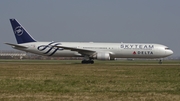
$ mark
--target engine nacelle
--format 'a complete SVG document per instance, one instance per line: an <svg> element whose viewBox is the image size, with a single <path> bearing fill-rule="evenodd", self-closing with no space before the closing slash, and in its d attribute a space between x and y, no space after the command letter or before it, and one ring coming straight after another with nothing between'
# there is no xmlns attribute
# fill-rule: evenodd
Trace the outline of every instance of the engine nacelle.
<svg viewBox="0 0 180 101"><path fill-rule="evenodd" d="M110 54L106 52L107 53L103 52L98 52L96 55L97 60L110 60Z"/></svg>

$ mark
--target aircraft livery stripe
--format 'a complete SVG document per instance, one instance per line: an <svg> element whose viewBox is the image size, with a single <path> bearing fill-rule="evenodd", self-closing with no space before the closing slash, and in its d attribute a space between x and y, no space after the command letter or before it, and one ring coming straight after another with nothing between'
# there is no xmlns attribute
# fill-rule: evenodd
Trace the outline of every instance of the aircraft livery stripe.
<svg viewBox="0 0 180 101"><path fill-rule="evenodd" d="M43 54L45 54L49 53L54 47L51 47L48 51ZM60 44L58 44L53 45L56 46Z"/></svg>
<svg viewBox="0 0 180 101"><path fill-rule="evenodd" d="M55 51L48 56L51 56L58 50L60 49L58 47L56 50L53 50Z"/></svg>
<svg viewBox="0 0 180 101"><path fill-rule="evenodd" d="M42 45L43 49L40 49L41 46L38 47L38 50L42 51L46 49L48 47L50 47L48 46L52 44L56 42L52 42L47 45ZM46 47L43 47L44 46Z"/></svg>

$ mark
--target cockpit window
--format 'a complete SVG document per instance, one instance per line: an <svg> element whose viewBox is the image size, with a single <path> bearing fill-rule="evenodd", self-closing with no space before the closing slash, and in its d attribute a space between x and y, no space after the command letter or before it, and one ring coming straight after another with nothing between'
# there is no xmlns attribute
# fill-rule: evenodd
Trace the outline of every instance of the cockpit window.
<svg viewBox="0 0 180 101"><path fill-rule="evenodd" d="M169 50L171 49L167 47L166 49L165 47L165 50Z"/></svg>

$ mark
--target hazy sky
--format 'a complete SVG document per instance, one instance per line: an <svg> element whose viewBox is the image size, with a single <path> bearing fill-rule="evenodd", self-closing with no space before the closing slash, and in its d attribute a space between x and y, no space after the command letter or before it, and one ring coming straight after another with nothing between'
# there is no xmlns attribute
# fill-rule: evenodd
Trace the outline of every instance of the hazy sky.
<svg viewBox="0 0 180 101"><path fill-rule="evenodd" d="M180 0L1 0L0 3L0 42L0 50L13 50L10 46L5 45L4 42L16 43L16 41L8 18L16 18L27 30L36 40L41 41L77 41L84 42L82 41L91 42L124 42L147 43L156 43L163 44L171 48L174 52L174 56L180 56Z"/></svg>

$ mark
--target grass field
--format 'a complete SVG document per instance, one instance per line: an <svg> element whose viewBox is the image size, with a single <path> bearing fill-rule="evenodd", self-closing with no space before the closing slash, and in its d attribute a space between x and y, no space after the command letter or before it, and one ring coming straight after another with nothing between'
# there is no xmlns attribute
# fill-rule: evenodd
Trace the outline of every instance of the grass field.
<svg viewBox="0 0 180 101"><path fill-rule="evenodd" d="M166 61L162 64L157 64L157 61L95 61L95 64L80 64L80 61L68 61L46 60L41 61L39 60L23 60L19 61L11 60L0 60L0 101L57 101L96 101L180 101L180 61Z"/></svg>

